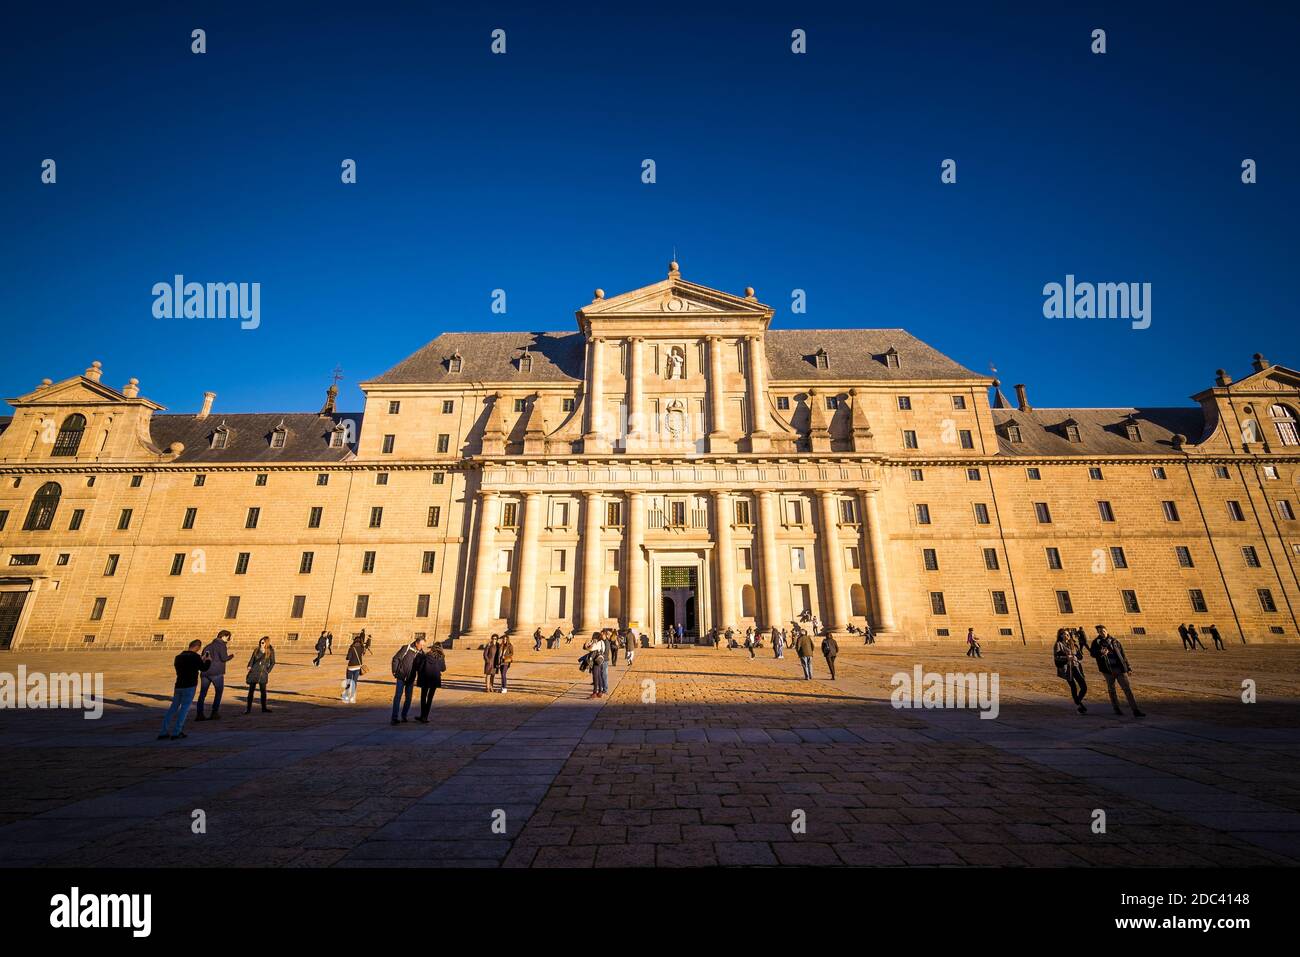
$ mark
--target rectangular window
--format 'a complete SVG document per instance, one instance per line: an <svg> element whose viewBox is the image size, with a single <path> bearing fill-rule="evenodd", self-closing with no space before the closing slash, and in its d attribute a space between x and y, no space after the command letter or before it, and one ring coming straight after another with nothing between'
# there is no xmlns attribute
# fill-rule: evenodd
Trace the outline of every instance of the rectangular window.
<svg viewBox="0 0 1300 957"><path fill-rule="evenodd" d="M1064 615L1073 614L1073 608L1070 596L1068 590L1057 590L1056 595L1059 613Z"/></svg>
<svg viewBox="0 0 1300 957"><path fill-rule="evenodd" d="M193 482L194 487L201 487L205 486L206 480L206 474L195 474Z"/></svg>
<svg viewBox="0 0 1300 957"><path fill-rule="evenodd" d="M260 507L249 507L246 518L246 529L257 529L260 516Z"/></svg>
<svg viewBox="0 0 1300 957"><path fill-rule="evenodd" d="M1172 522L1176 522L1180 521L1178 510L1175 502L1167 500L1162 502L1162 508L1166 520Z"/></svg>
<svg viewBox="0 0 1300 957"><path fill-rule="evenodd" d="M1088 471L1090 480L1099 481L1103 480L1103 476L1102 469L1098 467L1090 467Z"/></svg>
<svg viewBox="0 0 1300 957"><path fill-rule="evenodd" d="M183 573L186 556L185 553L174 553L169 573L172 576L179 576Z"/></svg>
<svg viewBox="0 0 1300 957"><path fill-rule="evenodd" d="M1041 480L1041 472L1039 468L1035 467L1026 467L1026 478L1032 481L1037 481Z"/></svg>
<svg viewBox="0 0 1300 957"><path fill-rule="evenodd" d="M848 546L845 550L845 558L846 566L850 569L856 570L860 568L860 555L857 546Z"/></svg>
<svg viewBox="0 0 1300 957"><path fill-rule="evenodd" d="M141 487L142 481L142 475L137 474L131 476L130 485L131 488L137 488Z"/></svg>
<svg viewBox="0 0 1300 957"><path fill-rule="evenodd" d="M1157 480L1166 480L1167 476L1165 468L1160 466L1154 466L1152 469L1153 478Z"/></svg>
<svg viewBox="0 0 1300 957"><path fill-rule="evenodd" d="M903 430L903 444L906 449L918 449L917 433L913 430Z"/></svg>
<svg viewBox="0 0 1300 957"><path fill-rule="evenodd" d="M170 620L174 604L174 596L165 596L161 598L158 616L158 620Z"/></svg>
<svg viewBox="0 0 1300 957"><path fill-rule="evenodd" d="M928 504L917 504L915 507L916 520L918 524L927 525L931 524L931 518Z"/></svg>
<svg viewBox="0 0 1300 957"><path fill-rule="evenodd" d="M0 510L0 532L5 529L9 515L9 510ZM74 521L76 517L76 512L74 512Z"/></svg>
<svg viewBox="0 0 1300 957"><path fill-rule="evenodd" d="M248 566L250 557L250 553L246 552L242 552L238 554L234 573L237 575L243 575L247 573Z"/></svg>
<svg viewBox="0 0 1300 957"><path fill-rule="evenodd" d="M383 507L379 506L373 506L370 511L369 528L380 528L382 525Z"/></svg>
<svg viewBox="0 0 1300 957"><path fill-rule="evenodd" d="M431 506L428 508L427 521L427 527L440 527L441 510L441 506Z"/></svg>
<svg viewBox="0 0 1300 957"><path fill-rule="evenodd" d="M1287 500L1277 500L1277 507L1280 518L1284 520L1291 521L1295 521L1295 515L1291 503Z"/></svg>
<svg viewBox="0 0 1300 957"><path fill-rule="evenodd" d="M65 566L69 564L70 560L70 553L61 553L57 555L56 564L58 566Z"/></svg>
<svg viewBox="0 0 1300 957"><path fill-rule="evenodd" d="M102 620L106 606L107 597L95 597L90 615L90 620L97 621Z"/></svg>
<svg viewBox="0 0 1300 957"><path fill-rule="evenodd" d="M974 448L973 436L971 430L963 429L958 431L959 437L959 444L962 449L970 450Z"/></svg>
<svg viewBox="0 0 1300 957"><path fill-rule="evenodd" d="M376 473L375 480L375 484L379 486L387 486L389 481L389 473L385 472Z"/></svg>
<svg viewBox="0 0 1300 957"><path fill-rule="evenodd" d="M1194 568L1194 563L1190 549L1186 546L1175 546L1176 555L1179 566L1185 568Z"/></svg>
<svg viewBox="0 0 1300 957"><path fill-rule="evenodd" d="M1006 615L1010 613L1005 591L996 590L991 592L993 609L994 613L998 615Z"/></svg>
<svg viewBox="0 0 1300 957"><path fill-rule="evenodd" d="M301 553L299 574L311 574L314 562L314 552L310 551L305 551Z"/></svg>
<svg viewBox="0 0 1300 957"><path fill-rule="evenodd" d="M417 596L417 602L416 617L425 618L429 617L430 611L430 595L426 594L421 594Z"/></svg>
<svg viewBox="0 0 1300 957"><path fill-rule="evenodd" d="M673 527L685 527L686 506L684 501L678 500L670 502L670 525Z"/></svg>
<svg viewBox="0 0 1300 957"><path fill-rule="evenodd" d="M742 546L739 550L739 565L742 570L752 570L752 548L747 546Z"/></svg>
<svg viewBox="0 0 1300 957"><path fill-rule="evenodd" d="M913 481L924 481L924 471L920 468L912 468L910 471L910 479Z"/></svg>
<svg viewBox="0 0 1300 957"><path fill-rule="evenodd" d="M386 434L383 436L382 443L381 454L390 454L394 451L395 441L395 434Z"/></svg>
<svg viewBox="0 0 1300 957"><path fill-rule="evenodd" d="M565 501L557 501L553 503L553 526L566 529L569 525L569 502Z"/></svg>
<svg viewBox="0 0 1300 957"><path fill-rule="evenodd" d="M1113 569L1127 569L1128 567L1125 553L1122 547L1116 546L1111 546L1110 551Z"/></svg>
<svg viewBox="0 0 1300 957"><path fill-rule="evenodd" d="M1214 467L1214 473L1217 478L1225 480L1229 479L1229 471L1227 467L1221 465Z"/></svg>
<svg viewBox="0 0 1300 957"><path fill-rule="evenodd" d="M912 407L910 396L900 395L898 398L898 409L904 411L910 411Z"/></svg>
<svg viewBox="0 0 1300 957"><path fill-rule="evenodd" d="M943 592L939 591L930 592L930 597L932 609L932 614L938 616L946 615L946 604Z"/></svg>
<svg viewBox="0 0 1300 957"><path fill-rule="evenodd" d="M454 410L454 400L443 400L441 408L443 414L452 414Z"/></svg>
<svg viewBox="0 0 1300 957"><path fill-rule="evenodd" d="M362 574L373 574L375 567L376 551L365 551L363 554L363 560L361 570Z"/></svg>
<svg viewBox="0 0 1300 957"><path fill-rule="evenodd" d="M429 574L433 573L435 565L435 551L424 551L422 557L421 574Z"/></svg>
<svg viewBox="0 0 1300 957"><path fill-rule="evenodd" d="M974 503L974 508L975 520L977 524L984 525L990 524L990 517L988 507L986 503Z"/></svg>
<svg viewBox="0 0 1300 957"><path fill-rule="evenodd" d="M1273 613L1277 612L1277 607L1270 590L1266 588L1259 588L1257 593L1262 610L1267 613Z"/></svg>
<svg viewBox="0 0 1300 957"><path fill-rule="evenodd" d="M609 572L618 572L620 569L620 551L616 548L611 549L606 549L606 556L605 569Z"/></svg>
<svg viewBox="0 0 1300 957"><path fill-rule="evenodd" d="M1039 524L1051 524L1052 520L1048 504L1044 502L1034 502L1034 507L1037 520Z"/></svg>
<svg viewBox="0 0 1300 957"><path fill-rule="evenodd" d="M76 531L80 529L84 518L84 509L77 508L72 511L69 526L69 531ZM3 523L0 521L0 530L3 530ZM5 515L7 518L7 511Z"/></svg>
<svg viewBox="0 0 1300 957"><path fill-rule="evenodd" d="M735 523L738 525L747 526L751 524L750 511L750 501L742 498L735 501Z"/></svg>
<svg viewBox="0 0 1300 957"><path fill-rule="evenodd" d="M296 619L300 619L304 617L306 599L306 595L294 595L292 599L291 614L291 618Z"/></svg>
<svg viewBox="0 0 1300 957"><path fill-rule="evenodd" d="M856 523L856 504L854 500L850 499L840 499L840 519L842 523L851 524Z"/></svg>
<svg viewBox="0 0 1300 957"><path fill-rule="evenodd" d="M620 527L622 524L622 503L619 501L607 501L606 506L606 524L611 527Z"/></svg>
<svg viewBox="0 0 1300 957"><path fill-rule="evenodd" d="M327 486L329 481L329 473L318 473L316 481L316 485L319 487Z"/></svg>
<svg viewBox="0 0 1300 957"><path fill-rule="evenodd" d="M437 436L437 453L446 453L449 451L450 435L444 433Z"/></svg>
<svg viewBox="0 0 1300 957"><path fill-rule="evenodd" d="M502 515L501 526L504 528L512 528L517 527L518 507L518 502L508 501L502 504Z"/></svg>
<svg viewBox="0 0 1300 957"><path fill-rule="evenodd" d="M802 500L796 499L787 500L787 524L795 526L803 526L803 504Z"/></svg>
<svg viewBox="0 0 1300 957"><path fill-rule="evenodd" d="M1113 509L1109 501L1097 501L1100 520L1103 522L1114 522L1115 518Z"/></svg>
<svg viewBox="0 0 1300 957"><path fill-rule="evenodd" d="M310 507L309 516L308 527L313 529L321 527L323 511L323 507L318 506Z"/></svg>
<svg viewBox="0 0 1300 957"><path fill-rule="evenodd" d="M34 566L39 564L40 554L15 554L10 556L9 563L12 566Z"/></svg>
<svg viewBox="0 0 1300 957"><path fill-rule="evenodd" d="M120 556L117 554L108 554L104 573L104 577L111 577L115 575L119 564Z"/></svg>
<svg viewBox="0 0 1300 957"><path fill-rule="evenodd" d="M787 396L780 396L776 398L777 404L777 409L780 411L789 411L790 407L790 398Z"/></svg>
<svg viewBox="0 0 1300 957"><path fill-rule="evenodd" d="M1136 614L1140 613L1140 608L1135 590L1126 589L1121 591L1124 606L1126 613L1132 614Z"/></svg>
<svg viewBox="0 0 1300 957"><path fill-rule="evenodd" d="M936 550L931 548L925 548L923 551L923 564L926 571L937 571L939 567L938 563Z"/></svg>
<svg viewBox="0 0 1300 957"><path fill-rule="evenodd" d="M1049 570L1061 570L1063 566L1059 550L1057 547L1046 547L1045 552Z"/></svg>
<svg viewBox="0 0 1300 957"><path fill-rule="evenodd" d="M1208 613L1208 608L1202 590L1198 589L1189 589L1189 599L1192 610L1196 613Z"/></svg>
<svg viewBox="0 0 1300 957"><path fill-rule="evenodd" d="M1226 503L1230 519L1236 522L1240 522L1244 521L1244 514L1241 506L1239 502L1234 500L1230 500Z"/></svg>
<svg viewBox="0 0 1300 957"><path fill-rule="evenodd" d="M790 551L791 559L791 570L795 572L806 571L806 560L805 551L803 547L792 546Z"/></svg>
<svg viewBox="0 0 1300 957"><path fill-rule="evenodd" d="M388 410L389 414L400 414L400 401L396 400L390 400L388 404Z"/></svg>
<svg viewBox="0 0 1300 957"><path fill-rule="evenodd" d="M564 572L566 569L566 563L567 549L552 549L551 572Z"/></svg>
<svg viewBox="0 0 1300 957"><path fill-rule="evenodd" d="M441 485L445 484L446 474L443 472L434 472L432 478L432 484L437 485Z"/></svg>
<svg viewBox="0 0 1300 957"><path fill-rule="evenodd" d="M1242 551L1245 562L1248 567L1256 568L1261 567L1261 565L1255 546L1243 546Z"/></svg>
<svg viewBox="0 0 1300 957"><path fill-rule="evenodd" d="M263 487L267 485L267 473L260 473L255 476L255 486L259 487Z"/></svg>
<svg viewBox="0 0 1300 957"><path fill-rule="evenodd" d="M125 530L129 529L132 517L133 510L129 508L122 508L117 526L118 530Z"/></svg>
<svg viewBox="0 0 1300 957"><path fill-rule="evenodd" d="M508 573L513 570L513 549L499 549L498 555L497 572Z"/></svg>
<svg viewBox="0 0 1300 957"><path fill-rule="evenodd" d="M951 397L953 410L962 410L966 409L966 399L964 395L952 395Z"/></svg>
<svg viewBox="0 0 1300 957"><path fill-rule="evenodd" d="M182 529L187 530L191 530L194 528L197 514L197 508L193 507L188 507L185 511L182 524Z"/></svg>
<svg viewBox="0 0 1300 957"><path fill-rule="evenodd" d="M997 571L1000 567L997 549L992 547L987 547L983 549L984 562L987 570Z"/></svg>
<svg viewBox="0 0 1300 957"><path fill-rule="evenodd" d="M978 468L968 468L966 471L966 476L968 481L982 481L982 471Z"/></svg>
<svg viewBox="0 0 1300 957"><path fill-rule="evenodd" d="M573 412L575 408L575 399L566 397L561 400L562 412L567 413Z"/></svg>
<svg viewBox="0 0 1300 957"><path fill-rule="evenodd" d="M228 596L224 617L228 620L232 620L237 618L240 601L240 596Z"/></svg>
<svg viewBox="0 0 1300 957"><path fill-rule="evenodd" d="M369 595L358 595L356 599L354 618L363 619L367 617L368 613Z"/></svg>

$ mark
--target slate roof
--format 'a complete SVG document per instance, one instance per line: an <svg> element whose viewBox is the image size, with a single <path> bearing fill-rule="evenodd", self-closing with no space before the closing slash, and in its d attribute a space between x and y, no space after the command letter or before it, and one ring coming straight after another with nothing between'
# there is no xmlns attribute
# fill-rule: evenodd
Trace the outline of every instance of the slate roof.
<svg viewBox="0 0 1300 957"><path fill-rule="evenodd" d="M151 420L151 437L155 445L164 451L174 442L182 442L186 448L175 461L200 464L253 463L342 462L352 457L354 446L329 447L329 436L336 424L350 419L355 423L352 435L353 443L359 435L363 417L362 413L336 413L331 416L312 413L246 413L221 415L214 413L203 420L192 414L154 414ZM212 435L223 423L230 432L225 449L211 449ZM284 448L271 448L270 435L282 422L288 431Z"/></svg>
<svg viewBox="0 0 1300 957"><path fill-rule="evenodd" d="M771 330L765 335L772 380L846 380L984 379L901 329ZM372 381L377 383L402 384L472 383L476 381L563 382L580 382L583 378L585 338L577 331L570 333L482 332L442 334L406 359ZM891 347L900 354L899 368L889 368L882 357ZM531 372L520 371L517 363L525 348L533 357ZM463 361L461 373L450 373L447 360L458 352ZM819 349L828 351L828 368L818 369L813 358Z"/></svg>
<svg viewBox="0 0 1300 957"><path fill-rule="evenodd" d="M1055 409L1038 408L1024 413L1016 409L993 409L992 414L999 437L999 453L1009 455L1050 455L1073 456L1092 454L1118 455L1167 454L1173 450L1172 437L1181 433L1190 445L1201 441L1206 430L1203 412L1199 407L1179 408ZM1022 441L1018 443L1008 441L1006 425L1014 422L1020 426ZM1079 426L1080 442L1067 439L1065 425L1070 420ZM1126 427L1130 421L1139 427L1140 440L1128 439Z"/></svg>

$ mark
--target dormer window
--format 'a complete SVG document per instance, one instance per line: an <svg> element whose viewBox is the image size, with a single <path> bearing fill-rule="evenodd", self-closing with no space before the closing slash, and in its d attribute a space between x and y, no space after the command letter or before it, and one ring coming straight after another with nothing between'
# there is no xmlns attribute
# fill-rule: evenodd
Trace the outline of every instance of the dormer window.
<svg viewBox="0 0 1300 957"><path fill-rule="evenodd" d="M346 429L341 425L334 427L330 434L329 447L337 449L345 447Z"/></svg>
<svg viewBox="0 0 1300 957"><path fill-rule="evenodd" d="M1073 423L1066 423L1065 430L1066 438L1071 442L1077 443L1081 441L1080 433L1078 425Z"/></svg>
<svg viewBox="0 0 1300 957"><path fill-rule="evenodd" d="M1126 430L1127 438L1131 441L1138 442L1142 440L1142 438L1139 426L1133 423L1128 423L1126 426Z"/></svg>
<svg viewBox="0 0 1300 957"><path fill-rule="evenodd" d="M214 432L212 436L210 445L213 450L222 450L227 448L229 439L229 429L224 425L220 425Z"/></svg>
<svg viewBox="0 0 1300 957"><path fill-rule="evenodd" d="M814 364L817 369L828 369L829 365L829 358L825 349L819 349L814 356Z"/></svg>
<svg viewBox="0 0 1300 957"><path fill-rule="evenodd" d="M1005 434L1008 440L1013 443L1021 443L1023 440L1021 428L1018 424L1008 422L1005 426Z"/></svg>
<svg viewBox="0 0 1300 957"><path fill-rule="evenodd" d="M521 373L531 373L533 365L533 356L526 350L518 357L518 368Z"/></svg>
<svg viewBox="0 0 1300 957"><path fill-rule="evenodd" d="M77 454L86 427L86 417L78 413L74 413L65 419L55 439L51 456L70 457Z"/></svg>
<svg viewBox="0 0 1300 957"><path fill-rule="evenodd" d="M281 449L285 448L287 437L287 430L282 424L271 432L270 447L273 449Z"/></svg>
<svg viewBox="0 0 1300 957"><path fill-rule="evenodd" d="M463 361L459 353L455 353L447 359L447 367L449 373L459 373L462 371Z"/></svg>
<svg viewBox="0 0 1300 957"><path fill-rule="evenodd" d="M900 357L896 349L892 347L883 354L882 358L887 368L896 369L901 367Z"/></svg>

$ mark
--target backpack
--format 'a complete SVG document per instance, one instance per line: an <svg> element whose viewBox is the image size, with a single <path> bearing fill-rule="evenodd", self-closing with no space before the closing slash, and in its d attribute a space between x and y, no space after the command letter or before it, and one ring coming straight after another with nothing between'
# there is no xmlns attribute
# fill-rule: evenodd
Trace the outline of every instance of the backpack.
<svg viewBox="0 0 1300 957"><path fill-rule="evenodd" d="M408 666L406 662L406 656L407 646L403 646L394 654L391 664L392 675L396 679L405 680L408 676Z"/></svg>

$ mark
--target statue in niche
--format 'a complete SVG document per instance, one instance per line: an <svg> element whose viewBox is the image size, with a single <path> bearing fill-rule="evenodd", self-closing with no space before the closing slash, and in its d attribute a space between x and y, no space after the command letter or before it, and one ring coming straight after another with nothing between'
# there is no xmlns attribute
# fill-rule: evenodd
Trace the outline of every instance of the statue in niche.
<svg viewBox="0 0 1300 957"><path fill-rule="evenodd" d="M673 348L668 355L666 363L666 379L685 379L685 366L684 355L680 348Z"/></svg>

